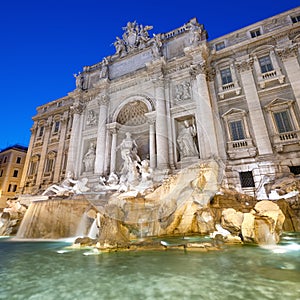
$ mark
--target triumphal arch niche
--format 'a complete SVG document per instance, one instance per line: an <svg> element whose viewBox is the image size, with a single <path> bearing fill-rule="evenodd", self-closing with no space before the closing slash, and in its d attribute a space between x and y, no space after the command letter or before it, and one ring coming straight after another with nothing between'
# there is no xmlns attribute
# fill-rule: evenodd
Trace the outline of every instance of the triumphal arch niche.
<svg viewBox="0 0 300 300"><path fill-rule="evenodd" d="M153 105L150 100L140 96L133 96L128 99L122 103L115 113L113 119L113 123L117 129L116 131L117 137L116 160L115 167L112 166L115 164L112 164L111 172L115 172L120 173L122 168L123 160L122 156L119 152L120 150L120 146L122 142L128 133L130 133L131 137L136 143L136 153L140 160L149 160L151 165L154 166L156 162L150 160L150 152L155 150L155 143L150 148L150 143L154 143L154 139L150 139L150 135L149 128L153 122L151 119L151 113L153 110ZM151 153L151 158L154 159L154 153Z"/></svg>

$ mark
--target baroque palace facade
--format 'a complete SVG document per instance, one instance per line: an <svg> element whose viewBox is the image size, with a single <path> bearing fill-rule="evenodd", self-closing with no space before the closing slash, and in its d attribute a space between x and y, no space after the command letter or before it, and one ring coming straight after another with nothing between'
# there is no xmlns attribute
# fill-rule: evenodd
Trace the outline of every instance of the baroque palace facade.
<svg viewBox="0 0 300 300"><path fill-rule="evenodd" d="M148 159L156 180L203 159L217 158L225 163L225 184L254 195L264 183L277 177L290 174L299 174L300 162L300 7L298 7L210 41L204 28L196 19L192 19L181 27L166 33L150 35L151 26L144 26L134 22L128 22L121 38L117 37L114 54L91 66L84 67L82 72L76 75L76 89L65 96L37 108L37 113L33 118L34 123L21 184L21 192L25 194L44 190L51 184L61 182L69 171L77 178L88 177L90 187L97 184L100 176L107 176L112 173L120 174L122 165L120 145L127 135L135 140L137 155L142 160Z"/></svg>

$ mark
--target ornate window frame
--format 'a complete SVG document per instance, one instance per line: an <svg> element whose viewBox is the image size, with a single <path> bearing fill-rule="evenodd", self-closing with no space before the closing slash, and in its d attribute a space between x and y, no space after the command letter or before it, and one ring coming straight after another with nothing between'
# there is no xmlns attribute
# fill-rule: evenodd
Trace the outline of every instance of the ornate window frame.
<svg viewBox="0 0 300 300"><path fill-rule="evenodd" d="M254 147L252 139L250 135L247 119L247 112L244 110L236 108L232 108L222 115L223 120L224 120L227 138L227 153L231 159L237 159L245 157L253 157L256 155L257 151L256 147ZM230 128L230 122L241 121L242 123L244 134L244 139L238 140L234 140Z"/></svg>
<svg viewBox="0 0 300 300"><path fill-rule="evenodd" d="M44 177L48 177L49 176L54 172L55 166L55 162L57 154L57 152L52 150L50 151L49 151L46 157L45 165L44 176Z"/></svg>
<svg viewBox="0 0 300 300"><path fill-rule="evenodd" d="M230 95L231 94L240 95L241 91L241 86L240 88L238 80L237 78L237 74L234 65L234 61L229 59L225 59L217 63L216 68L216 74L218 89L218 95L222 100L226 98L225 97ZM225 84L222 83L222 79L221 72L223 70L230 70L232 81Z"/></svg>
<svg viewBox="0 0 300 300"><path fill-rule="evenodd" d="M272 133L273 144L277 152L283 151L283 146L290 144L299 143L300 139L300 130L299 123L297 119L294 107L295 100L288 100L280 98L276 98L264 107L267 112L269 122ZM287 111L293 130L286 132L279 132L277 124L275 118L274 113L283 111Z"/></svg>
<svg viewBox="0 0 300 300"><path fill-rule="evenodd" d="M283 75L280 67L278 61L274 48L274 46L270 45L272 46L263 46L256 49L251 53L252 58L253 56L254 64L254 68L257 76L257 80L260 87L260 88L264 89L269 83L277 81L282 85L285 81L285 75ZM273 67L273 70L271 70L267 72L262 72L261 67L259 61L260 58L266 57L267 56L269 57Z"/></svg>

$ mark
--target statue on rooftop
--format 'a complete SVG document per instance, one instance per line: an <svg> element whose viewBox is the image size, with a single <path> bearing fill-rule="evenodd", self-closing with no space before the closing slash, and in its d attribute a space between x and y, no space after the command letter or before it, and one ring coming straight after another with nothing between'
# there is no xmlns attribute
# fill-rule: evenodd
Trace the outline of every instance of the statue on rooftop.
<svg viewBox="0 0 300 300"><path fill-rule="evenodd" d="M136 49L141 49L145 48L150 40L150 37L148 31L152 29L153 27L154 26L145 25L147 26L140 25L135 21L133 22L128 22L126 26L126 27L121 28L125 31L124 32L121 40L118 36L116 39L117 39L114 43L114 45L116 49L116 55L120 57L122 57L126 54Z"/></svg>

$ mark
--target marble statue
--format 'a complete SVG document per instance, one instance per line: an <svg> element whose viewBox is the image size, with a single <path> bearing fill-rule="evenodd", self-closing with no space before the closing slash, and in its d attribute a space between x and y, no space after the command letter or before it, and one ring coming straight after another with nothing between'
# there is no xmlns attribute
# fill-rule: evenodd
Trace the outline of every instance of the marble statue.
<svg viewBox="0 0 300 300"><path fill-rule="evenodd" d="M101 65L100 76L100 78L107 78L108 76L108 59L105 57L104 57Z"/></svg>
<svg viewBox="0 0 300 300"><path fill-rule="evenodd" d="M126 47L124 41L122 40L118 37L116 37L116 42L115 40L114 44L116 51L116 53L117 55L122 57L126 52Z"/></svg>
<svg viewBox="0 0 300 300"><path fill-rule="evenodd" d="M139 162L141 161L137 153L137 145L135 141L131 136L131 132L126 132L126 137L124 138L119 146L117 146L116 150L117 152L120 148L121 150L121 156L123 160L123 165L121 171L121 175L126 175L130 169L131 164L135 161Z"/></svg>
<svg viewBox="0 0 300 300"><path fill-rule="evenodd" d="M83 90L85 90L87 87L87 82L85 76L80 72L77 74L72 75L75 77L76 81L76 88Z"/></svg>
<svg viewBox="0 0 300 300"><path fill-rule="evenodd" d="M49 195L53 194L57 196L68 196L71 194L80 194L88 191L89 189L86 185L89 179L85 178L80 179L82 180L77 180L73 179L73 175L72 172L67 172L66 178L59 185L55 184L52 185L47 188L42 194L43 195Z"/></svg>
<svg viewBox="0 0 300 300"><path fill-rule="evenodd" d="M177 142L179 147L180 156L181 158L182 159L186 157L193 157L198 156L198 152L194 139L195 138L197 133L195 124L190 125L189 121L185 119L184 123L184 127L180 130L177 138Z"/></svg>
<svg viewBox="0 0 300 300"><path fill-rule="evenodd" d="M154 58L158 58L158 57L162 56L161 49L162 45L161 36L160 34L156 35L154 33L153 38L154 36L154 42L151 48L152 54Z"/></svg>
<svg viewBox="0 0 300 300"><path fill-rule="evenodd" d="M121 28L125 31L124 32L121 39L118 37L116 37L116 42L115 40L114 45L116 49L116 55L120 57L122 57L126 54L137 49L143 49L148 45L148 41L150 41L150 37L148 31L152 29L153 27L154 26L150 26L146 25L147 26L140 25L135 21L133 22L128 22L126 26L126 27Z"/></svg>
<svg viewBox="0 0 300 300"><path fill-rule="evenodd" d="M85 169L85 172L89 172L93 171L94 167L94 164L96 156L96 147L94 143L92 142L91 142L88 150L84 156L83 161Z"/></svg>

